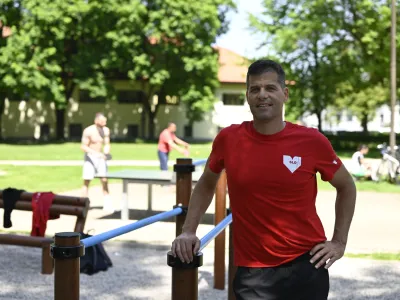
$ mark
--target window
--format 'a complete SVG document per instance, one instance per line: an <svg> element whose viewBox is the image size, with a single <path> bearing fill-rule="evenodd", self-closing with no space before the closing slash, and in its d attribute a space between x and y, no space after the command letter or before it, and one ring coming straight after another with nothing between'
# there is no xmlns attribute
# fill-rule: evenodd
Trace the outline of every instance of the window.
<svg viewBox="0 0 400 300"><path fill-rule="evenodd" d="M384 114L382 114L384 113L380 114L380 126L384 126Z"/></svg>
<svg viewBox="0 0 400 300"><path fill-rule="evenodd" d="M191 125L188 125L184 126L184 136L187 138L191 138L193 135L193 127Z"/></svg>
<svg viewBox="0 0 400 300"><path fill-rule="evenodd" d="M118 91L117 92L117 99L118 103L129 104L141 104L145 96L144 92L136 90L120 90Z"/></svg>
<svg viewBox="0 0 400 300"><path fill-rule="evenodd" d="M49 124L41 124L40 127L40 139L43 140L48 140L50 136L50 128Z"/></svg>
<svg viewBox="0 0 400 300"><path fill-rule="evenodd" d="M353 117L352 113L349 111L347 111L347 121L352 121Z"/></svg>
<svg viewBox="0 0 400 300"><path fill-rule="evenodd" d="M244 105L245 99L245 95L243 94L223 94L223 101L224 105Z"/></svg>
<svg viewBox="0 0 400 300"><path fill-rule="evenodd" d="M81 139L82 135L82 124L71 123L70 125L69 123L69 135L70 139L79 140Z"/></svg>
<svg viewBox="0 0 400 300"><path fill-rule="evenodd" d="M341 112L339 112L336 114L337 122L340 123L341 119Z"/></svg>
<svg viewBox="0 0 400 300"><path fill-rule="evenodd" d="M85 90L80 90L79 93L79 102L86 103L102 103L106 102L106 98L104 97L91 97L89 91Z"/></svg>
<svg viewBox="0 0 400 300"><path fill-rule="evenodd" d="M16 102L25 101L29 101L30 99L30 94L26 92L24 93L9 93L7 97L10 102Z"/></svg>
<svg viewBox="0 0 400 300"><path fill-rule="evenodd" d="M127 138L134 139L138 138L139 134L139 126L136 124L128 124L127 127L128 127Z"/></svg>

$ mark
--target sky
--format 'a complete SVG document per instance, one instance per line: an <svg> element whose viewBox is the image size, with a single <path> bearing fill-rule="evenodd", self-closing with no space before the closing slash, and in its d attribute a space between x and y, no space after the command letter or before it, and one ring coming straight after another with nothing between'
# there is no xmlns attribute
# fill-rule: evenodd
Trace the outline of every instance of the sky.
<svg viewBox="0 0 400 300"><path fill-rule="evenodd" d="M230 20L229 31L225 34L221 36L216 40L216 44L221 47L227 48L243 56L250 58L265 56L266 52L265 49L256 50L265 39L262 35L252 33L249 29L248 13L259 14L262 10L261 0L235 0L237 7L237 12L228 14Z"/></svg>

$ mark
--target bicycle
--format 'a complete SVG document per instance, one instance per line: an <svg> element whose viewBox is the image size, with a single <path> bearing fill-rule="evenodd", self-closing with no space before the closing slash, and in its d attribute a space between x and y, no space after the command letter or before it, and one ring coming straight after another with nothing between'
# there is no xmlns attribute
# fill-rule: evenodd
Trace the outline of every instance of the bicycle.
<svg viewBox="0 0 400 300"><path fill-rule="evenodd" d="M380 151L382 158L377 168L376 175L379 182L386 180L391 183L396 184L400 183L399 174L400 176L400 153L399 148L396 144L395 148L395 153L394 157L391 153L391 148L385 143L377 145L377 147Z"/></svg>

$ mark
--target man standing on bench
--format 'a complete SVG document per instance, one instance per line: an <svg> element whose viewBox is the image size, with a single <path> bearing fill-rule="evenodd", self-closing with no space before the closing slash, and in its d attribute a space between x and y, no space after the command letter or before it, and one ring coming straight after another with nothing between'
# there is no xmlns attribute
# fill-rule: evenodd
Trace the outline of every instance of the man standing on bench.
<svg viewBox="0 0 400 300"><path fill-rule="evenodd" d="M83 132L81 148L85 153L84 157L83 176L84 184L82 190L82 197L88 197L88 189L90 182L94 178L95 174L101 178L104 198L103 199L103 210L111 213L114 212L113 204L109 195L108 182L106 177L107 169L107 159L111 159L110 150L110 131L108 127L106 127L107 118L101 113L97 113L95 117L94 124L86 128Z"/></svg>

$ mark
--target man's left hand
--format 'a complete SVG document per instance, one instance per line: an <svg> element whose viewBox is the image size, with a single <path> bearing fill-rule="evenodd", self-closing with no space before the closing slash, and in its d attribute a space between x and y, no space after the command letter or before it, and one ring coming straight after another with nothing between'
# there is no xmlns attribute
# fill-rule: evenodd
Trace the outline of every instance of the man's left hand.
<svg viewBox="0 0 400 300"><path fill-rule="evenodd" d="M314 267L318 268L324 265L327 270L332 264L343 256L345 251L346 245L337 241L331 240L333 241L327 241L323 243L317 245L312 249L310 253L313 256L310 263L319 262Z"/></svg>

